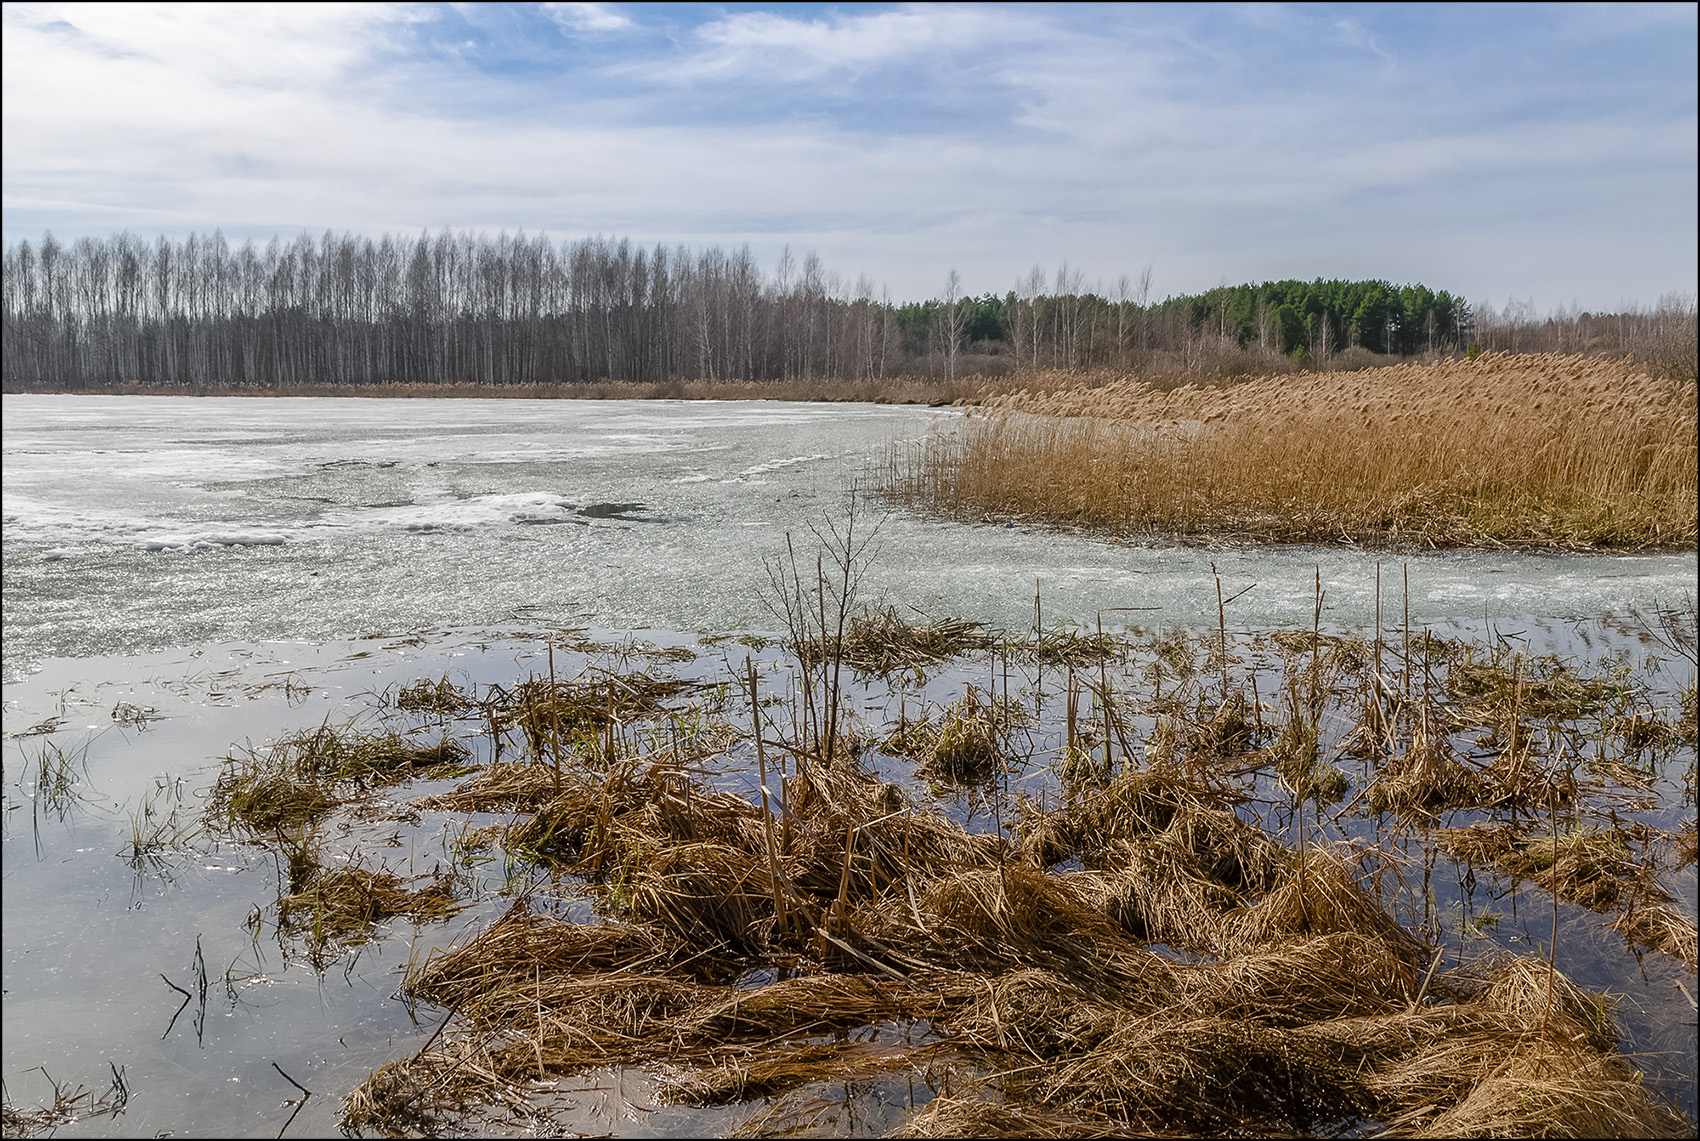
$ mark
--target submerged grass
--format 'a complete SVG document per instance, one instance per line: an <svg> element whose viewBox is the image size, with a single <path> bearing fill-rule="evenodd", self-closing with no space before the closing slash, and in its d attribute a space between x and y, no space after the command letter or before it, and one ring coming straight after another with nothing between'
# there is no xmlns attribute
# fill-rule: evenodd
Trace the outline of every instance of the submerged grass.
<svg viewBox="0 0 1700 1141"><path fill-rule="evenodd" d="M1657 881L1652 860L1632 852L1630 835L1622 828L1577 828L1566 832L1539 834L1512 824L1478 824L1468 828L1441 830L1435 837L1440 848L1456 859L1484 866L1513 877L1532 880L1561 900L1601 912L1622 911L1612 926L1637 944L1671 954L1693 968L1700 964L1700 934L1693 919L1674 909L1675 897Z"/></svg>
<svg viewBox="0 0 1700 1141"><path fill-rule="evenodd" d="M351 865L333 868L311 867L279 902L278 923L284 932L304 935L315 949L336 944L358 944L370 938L372 928L386 919L401 916L420 922L448 918L460 909L452 877L438 876L423 888L411 889L395 874ZM300 870L292 867L292 882Z"/></svg>
<svg viewBox="0 0 1700 1141"><path fill-rule="evenodd" d="M41 1067L35 1067L52 1089L52 1100L31 1108L13 1104L9 1090L0 1108L0 1127L6 1137L29 1137L44 1133L51 1137L60 1128L84 1120L121 1115L128 1106L130 1092L123 1068L109 1064L113 1078L108 1089L99 1095L87 1087L56 1081Z"/></svg>

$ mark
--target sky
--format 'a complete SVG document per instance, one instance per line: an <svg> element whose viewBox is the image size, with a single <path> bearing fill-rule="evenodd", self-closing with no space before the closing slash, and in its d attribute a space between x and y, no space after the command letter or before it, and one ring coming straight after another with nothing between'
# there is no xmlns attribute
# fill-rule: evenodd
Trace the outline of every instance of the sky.
<svg viewBox="0 0 1700 1141"><path fill-rule="evenodd" d="M770 270L782 249L815 254L849 286L860 274L898 300L939 295L952 268L970 293L1005 292L1036 265L1052 280L1064 265L1105 290L1150 266L1153 298L1249 281L1318 277L1420 282L1490 303L1607 310L1697 290L1697 26L1695 5L1266 5L94 4L5 4L3 11L0 202L4 240L222 231L231 241L312 232L505 231L751 249Z"/></svg>

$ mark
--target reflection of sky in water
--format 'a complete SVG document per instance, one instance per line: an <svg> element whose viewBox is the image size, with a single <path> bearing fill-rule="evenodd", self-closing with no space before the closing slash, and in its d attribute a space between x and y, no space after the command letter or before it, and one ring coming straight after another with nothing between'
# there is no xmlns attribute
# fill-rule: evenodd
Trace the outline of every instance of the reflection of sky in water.
<svg viewBox="0 0 1700 1141"><path fill-rule="evenodd" d="M4 1033L0 1039L9 1102L28 1108L52 1098L38 1065L62 1083L103 1092L112 1078L107 1063L122 1067L134 1095L124 1116L77 1122L75 1136L274 1135L291 1113L283 1099L299 1096L271 1063L315 1092L288 1136L337 1136L341 1097L387 1060L417 1051L443 1014L391 1000L411 948L423 955L503 912L512 900L494 894L503 874L498 861L488 899L446 924L387 923L378 939L319 974L300 954L300 940L285 940L286 955L272 926L281 880L269 849L204 833L132 865L132 822L146 804L158 818L197 823L221 757L285 733L362 714L373 729L373 695L391 685L449 672L460 685L513 681L535 665L535 644L438 642L426 647L364 642L322 645L212 646L160 654L57 661L6 692L5 730L12 735L53 716L66 718L59 733L5 741ZM400 819L353 832L328 827L323 846L329 858L426 876L449 858L444 819L430 813L420 828ZM40 757L49 746L73 755L78 795L54 812L37 793ZM670 1109L652 1120L673 1135L724 1134L744 1113ZM110 712L118 701L155 709L161 718L140 729L115 724ZM619 1120L585 1113L581 1128L599 1134L619 1127ZM210 978L203 1017L196 982L198 944ZM634 1070L627 1089L644 1105L654 1081ZM256 906L268 914L257 934L244 926ZM411 786L408 797L453 786L443 782ZM197 995L172 1022L183 998L170 983Z"/></svg>
<svg viewBox="0 0 1700 1141"><path fill-rule="evenodd" d="M561 621L703 630L772 628L761 598L765 560L782 550L788 532L812 552L808 523L843 510L844 490L899 444L948 427L955 414L917 408L827 404L458 400L104 398L5 396L5 668L9 677L46 658L236 639L319 639L498 623L516 610ZM1327 590L1327 620L1349 627L1373 621L1376 555L1344 550L1127 546L1037 528L955 524L897 513L885 519L864 594L928 612L1015 627L1031 624L1037 579L1046 620L1090 624L1104 607L1142 608L1105 617L1112 622L1198 626L1215 622L1214 565L1229 596L1249 588L1228 610L1231 625L1308 625L1317 567ZM1617 557L1456 552L1382 559L1384 614L1400 614L1408 560L1412 622L1523 615L1570 619L1672 602L1694 592L1694 555ZM601 503L643 504L613 517L593 510Z"/></svg>

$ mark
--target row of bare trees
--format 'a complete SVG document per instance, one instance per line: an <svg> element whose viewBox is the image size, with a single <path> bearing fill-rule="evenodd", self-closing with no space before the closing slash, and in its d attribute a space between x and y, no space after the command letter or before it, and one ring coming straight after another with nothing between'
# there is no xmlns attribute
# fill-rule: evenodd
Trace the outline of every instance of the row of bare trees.
<svg viewBox="0 0 1700 1141"><path fill-rule="evenodd" d="M1539 319L1527 303L1471 306L1449 294L1382 282L1294 281L1237 286L1151 301L1151 268L1106 288L1065 264L1050 276L1037 266L1004 295L968 296L952 268L937 299L896 305L864 276L848 283L811 253L799 261L786 250L769 273L747 248L696 250L599 238L557 242L540 235L445 232L413 238L325 234L233 246L218 233L150 241L129 233L62 243L50 236L6 246L0 274L0 375L7 389L278 388L396 383L523 385L600 381L871 379L899 375L1107 368L1217 374L1287 367L1357 367L1374 357L1482 349L1629 352L1693 335L1693 299L1667 296L1655 310L1603 315L1562 311Z"/></svg>
<svg viewBox="0 0 1700 1141"><path fill-rule="evenodd" d="M1643 358L1671 351L1674 346L1694 344L1697 313L1694 296L1673 291L1662 296L1654 307L1627 306L1614 313L1595 313L1581 310L1579 306L1562 307L1545 314L1539 313L1531 300L1510 298L1502 309L1486 302L1473 305L1473 338L1485 351L1585 353L1634 353Z"/></svg>
<svg viewBox="0 0 1700 1141"><path fill-rule="evenodd" d="M51 236L6 247L3 266L4 376L8 387L229 386L353 385L392 382L524 384L616 379L656 382L680 378L879 377L894 363L898 339L894 311L865 278L848 287L812 254L799 263L786 253L772 274L763 273L748 249L698 251L599 239L555 243L542 236L443 233L411 238L324 235L233 247L219 234L147 241L128 233L61 244Z"/></svg>

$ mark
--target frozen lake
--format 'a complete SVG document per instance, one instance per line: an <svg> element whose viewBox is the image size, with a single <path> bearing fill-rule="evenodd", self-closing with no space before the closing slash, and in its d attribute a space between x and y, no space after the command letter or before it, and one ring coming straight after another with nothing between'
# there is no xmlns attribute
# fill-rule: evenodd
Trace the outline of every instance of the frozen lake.
<svg viewBox="0 0 1700 1141"><path fill-rule="evenodd" d="M887 452L949 428L961 413L912 407L788 403L7 396L4 400L4 670L11 682L44 660L235 641L319 641L375 634L389 636L522 622L706 631L770 629L776 624L761 602L766 560L825 516L842 517L849 486L871 487ZM929 520L897 512L886 517L863 597L1016 629L1031 626L1036 580L1047 619L1091 625L1100 609L1137 606L1140 624L1199 627L1216 621L1213 562L1234 602L1228 621L1243 628L1310 624L1315 570L1323 575L1331 624L1352 627L1373 621L1375 564L1382 562L1385 599L1402 606L1402 564L1409 564L1412 621L1589 618L1675 602L1695 592L1695 555L1624 556L1457 552L1401 557L1309 548L1211 550L1167 544L1121 545L1042 529Z"/></svg>

